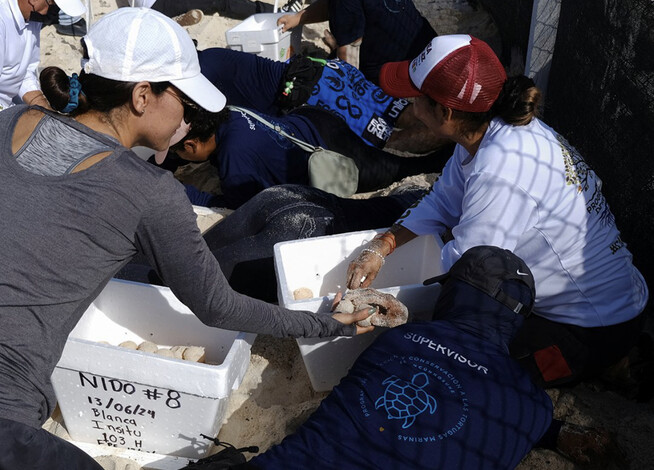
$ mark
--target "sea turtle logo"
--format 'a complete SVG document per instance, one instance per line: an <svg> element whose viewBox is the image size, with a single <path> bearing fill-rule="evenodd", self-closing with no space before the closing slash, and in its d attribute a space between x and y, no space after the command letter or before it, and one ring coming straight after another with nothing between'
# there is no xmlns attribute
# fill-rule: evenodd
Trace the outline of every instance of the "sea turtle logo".
<svg viewBox="0 0 654 470"><path fill-rule="evenodd" d="M389 12L394 13L398 13L406 8L406 0L384 0L384 5Z"/></svg>
<svg viewBox="0 0 654 470"><path fill-rule="evenodd" d="M383 384L387 386L383 395L375 403L375 410L384 407L388 414L388 419L404 419L403 429L409 428L414 422L417 416L428 409L431 415L437 410L437 403L435 398L426 393L423 389L429 384L429 379L427 375L421 372L413 376L411 383L401 379L393 375L384 380Z"/></svg>

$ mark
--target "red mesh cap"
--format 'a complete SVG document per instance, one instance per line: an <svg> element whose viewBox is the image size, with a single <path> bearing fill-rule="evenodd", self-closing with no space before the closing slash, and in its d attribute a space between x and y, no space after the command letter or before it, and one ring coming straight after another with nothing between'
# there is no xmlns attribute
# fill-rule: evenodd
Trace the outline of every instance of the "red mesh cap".
<svg viewBox="0 0 654 470"><path fill-rule="evenodd" d="M397 97L414 97L423 94L446 106L462 111L475 112L484 112L489 110L499 94L506 79L506 74L502 65L494 52L485 42L468 35L447 35L434 37L420 55L411 61L397 62L384 64L380 73L380 85L387 94Z"/></svg>

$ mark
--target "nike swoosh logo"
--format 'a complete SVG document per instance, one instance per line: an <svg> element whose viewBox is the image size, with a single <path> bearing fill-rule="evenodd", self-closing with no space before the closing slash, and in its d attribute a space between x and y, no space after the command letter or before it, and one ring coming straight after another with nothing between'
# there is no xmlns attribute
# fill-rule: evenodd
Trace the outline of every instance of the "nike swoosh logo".
<svg viewBox="0 0 654 470"><path fill-rule="evenodd" d="M529 274L527 273L520 272L520 271L518 268L517 273L517 274L522 276L526 276Z"/></svg>

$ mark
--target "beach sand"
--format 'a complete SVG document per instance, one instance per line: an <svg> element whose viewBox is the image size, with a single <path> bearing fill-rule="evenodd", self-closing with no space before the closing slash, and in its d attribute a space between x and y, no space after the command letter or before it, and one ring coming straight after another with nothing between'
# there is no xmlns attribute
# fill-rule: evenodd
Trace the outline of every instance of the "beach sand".
<svg viewBox="0 0 654 470"><path fill-rule="evenodd" d="M239 389L233 392L219 438L238 447L256 445L263 451L282 440L284 436L294 431L310 414L327 394L313 391L295 340L259 336L253 345L250 366ZM585 383L570 389L556 389L548 391L555 405L555 417L581 425L605 427L615 434L617 442L625 454L625 462L615 465L602 465L597 468L644 469L654 467L654 402L640 403L626 397L627 393L610 390L603 382ZM500 45L496 29L490 17L480 8L473 7L467 0L414 0L417 6L440 34L469 33L487 41L498 51ZM45 26L41 38L41 66L56 65L70 73L79 71L80 39L58 35L53 26ZM225 31L241 22L216 15L205 16L199 24L188 27L189 34L198 41L199 49L226 45ZM522 470L531 469L565 470L576 468L571 462L555 452L534 449L517 468ZM327 23L305 26L302 46L318 54L327 52L320 39ZM108 447L107 455L97 459L105 469L138 469L139 465L114 455ZM112 0L91 0L94 19L128 2ZM56 434L66 437L65 423L58 417L47 422L45 427ZM406 183L428 185L435 175L421 175L409 179ZM222 217L210 215L199 216L199 222L204 229Z"/></svg>

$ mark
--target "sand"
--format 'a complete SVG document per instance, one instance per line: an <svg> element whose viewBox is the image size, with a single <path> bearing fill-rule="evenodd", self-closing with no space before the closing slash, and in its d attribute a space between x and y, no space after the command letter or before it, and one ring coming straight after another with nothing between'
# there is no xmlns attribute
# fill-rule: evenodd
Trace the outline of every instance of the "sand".
<svg viewBox="0 0 654 470"><path fill-rule="evenodd" d="M313 392L295 340L259 336L253 346L250 366L239 389L233 392L219 438L236 446L258 445L262 451L279 442L301 424L328 393ZM555 417L581 425L604 426L615 434L616 441L624 453L625 459L616 465L604 464L596 468L642 469L654 467L654 402L640 403L627 397L630 391L614 391L601 381L579 385L575 388L548 391L555 405ZM496 29L491 19L481 8L473 7L465 0L413 0L440 34L470 33L487 41L498 51L500 46ZM42 30L42 66L57 65L70 73L79 71L80 47L79 38L60 36L51 25ZM188 27L189 34L198 41L198 48L225 46L225 31L240 21L213 15L207 16L198 24ZM571 462L555 452L534 449L517 468L522 470L531 469L565 470L575 468ZM324 23L305 27L302 45L316 54L327 53L321 41L322 32L328 25ZM108 449L107 455L96 458L105 469L136 469L140 466L113 453ZM119 6L126 6L128 1L104 0L90 0L95 19ZM202 229L206 229L229 211L216 215L208 211L200 211L198 221ZM58 416L46 423L45 427L56 434L66 437L65 425ZM435 175L419 175L402 183L428 185L434 180ZM187 171L194 170L195 166L189 166ZM511 67L520 69L520 63Z"/></svg>

